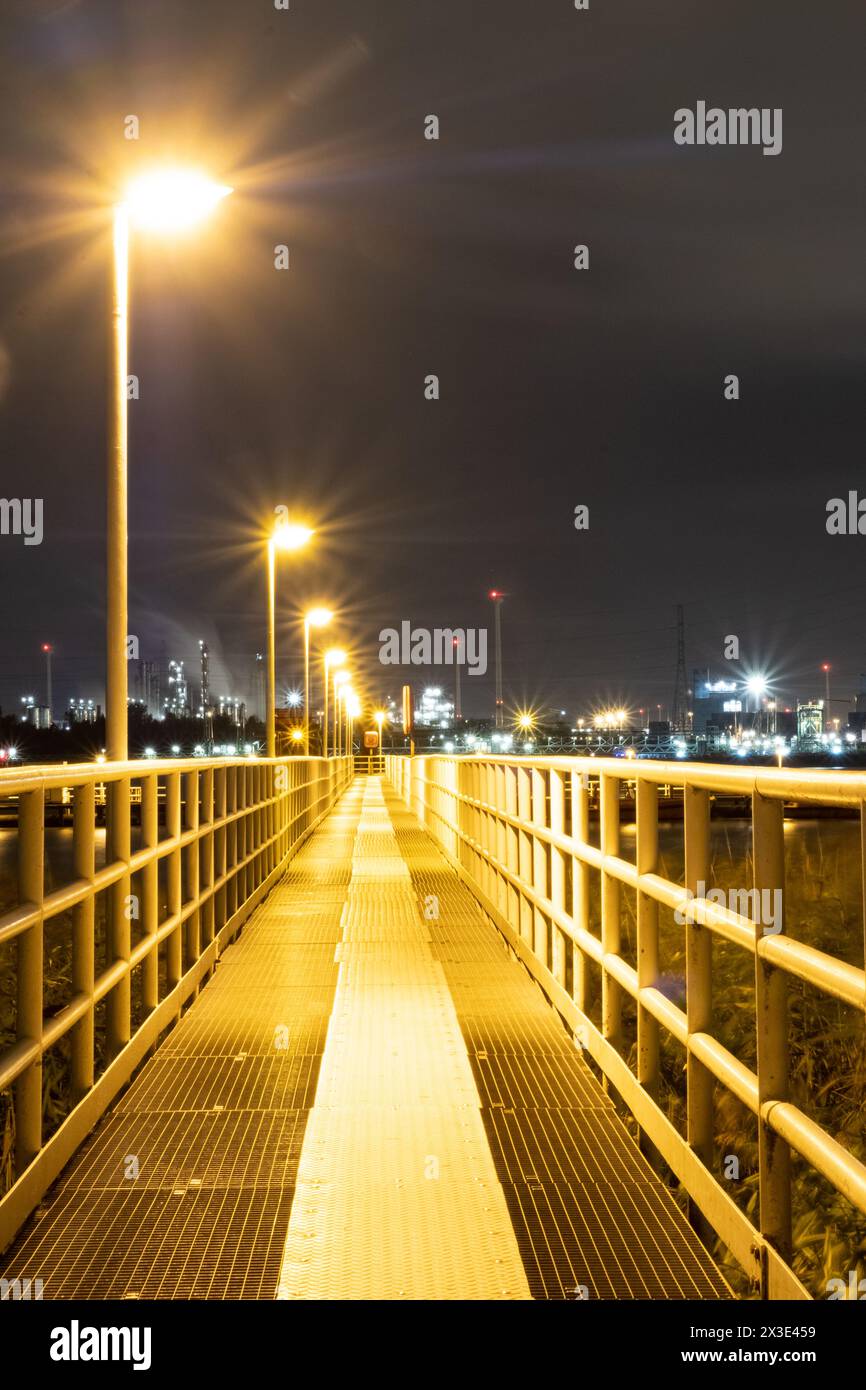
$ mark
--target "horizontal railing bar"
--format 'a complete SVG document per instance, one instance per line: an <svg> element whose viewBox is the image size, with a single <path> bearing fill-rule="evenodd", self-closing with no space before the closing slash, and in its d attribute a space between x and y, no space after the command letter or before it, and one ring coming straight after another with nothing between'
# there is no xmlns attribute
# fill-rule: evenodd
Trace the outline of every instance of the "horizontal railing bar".
<svg viewBox="0 0 866 1390"><path fill-rule="evenodd" d="M224 758L151 759L91 764L45 764L36 769L29 767L26 772L15 768L0 769L0 797L34 791L70 788L91 784L113 783L127 778L136 783L153 776L214 770L280 766L292 769L318 763L339 764L343 759L312 757L271 758L250 755ZM307 788L312 783L299 780L295 786L287 787L282 795Z"/></svg>
<svg viewBox="0 0 866 1390"><path fill-rule="evenodd" d="M849 1202L866 1214L866 1166L797 1107L788 1102L771 1102L762 1106L762 1113L773 1130L829 1181Z"/></svg>
<svg viewBox="0 0 866 1390"><path fill-rule="evenodd" d="M24 1038L18 1040L5 1050L0 1058L0 1092L9 1088L17 1078L32 1064L38 1062L41 1054L40 1044L36 1039Z"/></svg>
<svg viewBox="0 0 866 1390"><path fill-rule="evenodd" d="M55 1014L43 1020L41 1047L42 1055L55 1044L86 1015L92 1005L89 997L86 993L78 992Z"/></svg>
<svg viewBox="0 0 866 1390"><path fill-rule="evenodd" d="M773 965L820 989L847 1004L863 1010L866 1000L866 972L813 947L783 935L767 933L759 939L757 947L758 956Z"/></svg>
<svg viewBox="0 0 866 1390"><path fill-rule="evenodd" d="M690 1052L756 1116L759 1108L757 1075L714 1038L706 1033L692 1033L686 1041Z"/></svg>
<svg viewBox="0 0 866 1390"><path fill-rule="evenodd" d="M755 793L767 798L827 805L858 806L866 799L866 774L852 771L840 775L831 770L807 769L750 768L721 764L641 760L639 771L632 760L616 758L557 755L535 757L491 755L483 754L460 758L461 763L473 762L476 766L543 767L545 771L575 772L595 778L611 777L628 784L643 780L659 785L670 784L678 787L686 784L723 795L750 796ZM415 762L423 765L444 755L416 755Z"/></svg>
<svg viewBox="0 0 866 1390"><path fill-rule="evenodd" d="M41 907L31 902L24 902L0 916L0 945L12 939L40 921L42 917Z"/></svg>

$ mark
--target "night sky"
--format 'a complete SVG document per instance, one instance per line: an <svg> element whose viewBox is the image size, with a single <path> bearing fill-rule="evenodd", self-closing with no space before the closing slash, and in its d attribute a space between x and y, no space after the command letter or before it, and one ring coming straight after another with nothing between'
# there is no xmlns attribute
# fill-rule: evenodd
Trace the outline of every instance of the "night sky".
<svg viewBox="0 0 866 1390"><path fill-rule="evenodd" d="M864 464L864 187L866 10L859 0L747 0L714 6L689 0L593 0L587 13L565 0L294 0L286 13L261 0L5 0L0 28L0 413L3 496L44 498L44 543L0 536L0 704L41 688L40 641L55 642L55 710L73 696L103 699L105 354L110 205L130 174L162 159L199 165L235 189L210 222L180 241L135 237L130 367L142 386L130 409L130 626L145 658L193 657L199 636L211 644L213 692L246 690L252 657L264 644L263 531L278 503L319 528L315 550L279 565L281 681L299 673L298 604L331 600L373 698L439 674L378 665L380 627L488 625L487 589L502 587L506 698L582 711L601 700L633 706L671 703L676 661L675 604L685 605L687 664L730 677L723 638L738 634L744 667L769 671L782 698L823 694L819 663L833 662L834 694L852 696L866 667L863 607L866 536L828 536L826 501L866 487ZM783 108L784 149L677 147L673 112L697 104ZM492 713L492 625L490 675L462 681L466 714ZM573 269L575 244L590 246L590 270ZM289 245L290 270L274 270L274 245ZM739 375L741 400L724 400L726 374ZM424 378L439 375L441 399L424 400ZM140 140L123 139L126 115L140 117ZM576 505L590 507L589 531L574 530ZM424 140L426 115L439 116L440 140Z"/></svg>

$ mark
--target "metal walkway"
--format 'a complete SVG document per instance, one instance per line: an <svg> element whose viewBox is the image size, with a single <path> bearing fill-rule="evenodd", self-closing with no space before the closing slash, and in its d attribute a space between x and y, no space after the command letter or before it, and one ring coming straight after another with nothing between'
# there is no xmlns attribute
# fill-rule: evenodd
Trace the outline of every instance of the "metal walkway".
<svg viewBox="0 0 866 1390"><path fill-rule="evenodd" d="M727 1298L731 1292L669 1193L645 1161L557 1016L422 829L379 778L358 778L226 955L211 981L62 1176L0 1267L2 1277L41 1277L46 1299L330 1299Z"/></svg>

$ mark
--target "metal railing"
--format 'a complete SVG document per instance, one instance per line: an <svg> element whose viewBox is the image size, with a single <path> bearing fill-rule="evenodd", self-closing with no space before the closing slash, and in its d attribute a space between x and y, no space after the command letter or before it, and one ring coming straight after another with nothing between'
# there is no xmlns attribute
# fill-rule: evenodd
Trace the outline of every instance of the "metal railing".
<svg viewBox="0 0 866 1390"><path fill-rule="evenodd" d="M762 890L785 891L784 802L855 808L860 818L861 899L866 861L866 776L860 774L595 759L596 758L389 757L388 777L539 982L633 1115L639 1127L689 1193L690 1200L767 1299L811 1297L791 1268L791 1150L800 1155L859 1211L866 1214L866 1166L789 1098L788 980L792 976L863 1014L866 1009L865 970L775 930L768 935L755 908ZM752 862L751 918L696 893L711 881L710 806L712 795L747 797L751 802ZM757 1123L759 1210L757 1228L710 1171L714 1145L713 1090L717 1082L738 1098ZM730 942L754 958L755 1071L714 1036L713 940ZM685 883L673 882L659 874L659 787L683 786ZM685 935L685 1008L680 1008L660 989L659 906L678 911ZM685 1138L658 1105L661 1029L680 1044L686 1055ZM631 783L636 800L635 863L621 855L621 783ZM636 966L624 957L621 939L621 886L636 892ZM633 999L637 1015L634 1071L623 1055L623 1003ZM600 1028L588 1014L588 963L601 971ZM600 934L591 931L590 895L592 874L600 891ZM590 807L596 781L600 790L597 846L590 841Z"/></svg>
<svg viewBox="0 0 866 1390"><path fill-rule="evenodd" d="M0 1097L12 1091L15 1181L0 1202L0 1250L4 1249L39 1199L158 1038L212 973L219 954L283 873L291 857L353 777L352 759L150 760L26 769L0 772L0 798L17 798L18 903L0 916L0 946L15 941L16 1040L0 1052ZM45 804L64 789L72 789L72 880L48 892L45 885ZM70 923L71 965L66 1002L51 1017L44 1016L45 926L64 914ZM43 1144L43 1059L47 1051L68 1038L71 1109L54 1134ZM105 861L97 868L97 787L106 787Z"/></svg>

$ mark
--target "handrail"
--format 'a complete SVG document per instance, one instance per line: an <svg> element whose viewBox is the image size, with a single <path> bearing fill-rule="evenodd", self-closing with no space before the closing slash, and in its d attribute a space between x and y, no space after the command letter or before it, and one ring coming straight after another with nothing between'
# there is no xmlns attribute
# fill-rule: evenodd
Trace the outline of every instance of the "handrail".
<svg viewBox="0 0 866 1390"><path fill-rule="evenodd" d="M858 808L864 837L866 775L818 770L801 771L600 758L406 755L386 758L387 775L569 1023L580 1043L617 1089L645 1135L683 1183L693 1203L767 1298L810 1297L791 1267L791 1150L797 1152L861 1212L866 1214L866 1165L789 1100L786 983L791 976L866 1014L865 970L762 925L754 892L785 890L783 809L786 802ZM753 839L752 917L695 894L711 878L709 844L711 795L750 797ZM759 1214L757 1229L710 1171L713 1147L713 1086L718 1081L756 1117L759 1139ZM731 1053L713 1033L712 943L718 937L751 954L754 962L757 1069L753 1071ZM685 884L672 882L659 873L658 836L659 787L672 784L683 788ZM673 1004L659 989L659 905L680 912L686 944L686 1008ZM687 1049L685 1139L658 1105L661 1029ZM623 883L637 894L637 968L620 953L620 896ZM623 783L633 790L637 806L634 863L620 856L620 794ZM623 1001L632 998L637 1009L637 1061L633 1071L622 1053ZM587 962L593 962L601 972L601 1028L588 1013ZM601 935L591 931L590 875L600 884ZM599 845L589 844L591 791L599 790Z"/></svg>
<svg viewBox="0 0 866 1390"><path fill-rule="evenodd" d="M352 758L185 758L0 770L0 797L18 797L18 903L0 916L0 943L17 939L17 1038L0 1053L0 1094L13 1086L14 1183L0 1199L0 1252L4 1249L58 1173L163 1031L171 1026L213 970L220 953L286 868L289 861L353 777ZM45 793L60 788L73 789L73 873L70 881L46 894L44 882ZM66 911L72 915L70 996L51 1018L43 1015L44 925ZM73 1108L55 1133L44 1142L42 1062L46 1051L69 1038ZM106 864L96 870L96 787L106 787ZM104 1000L106 1070L96 1076L96 1006ZM96 969L96 899L104 898L105 967ZM139 845L132 850L132 785L141 789L134 808L140 813ZM133 1020L133 983L139 992L140 1021ZM133 941L132 922L139 923L138 939Z"/></svg>

